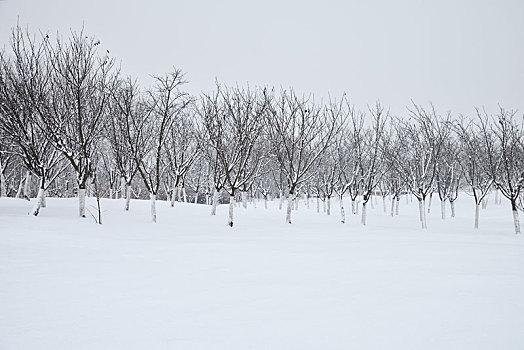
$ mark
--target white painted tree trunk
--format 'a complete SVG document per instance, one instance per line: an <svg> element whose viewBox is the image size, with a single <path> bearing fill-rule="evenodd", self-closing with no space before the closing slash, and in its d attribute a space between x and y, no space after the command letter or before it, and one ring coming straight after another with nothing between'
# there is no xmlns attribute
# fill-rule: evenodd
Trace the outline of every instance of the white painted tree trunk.
<svg viewBox="0 0 524 350"><path fill-rule="evenodd" d="M430 213L432 202L432 192L429 197L429 200L427 209L427 213Z"/></svg>
<svg viewBox="0 0 524 350"><path fill-rule="evenodd" d="M177 193L176 200L177 202L181 202L182 200L182 187L180 184L177 188Z"/></svg>
<svg viewBox="0 0 524 350"><path fill-rule="evenodd" d="M391 207L390 214L393 218L394 214L395 206L395 201L396 203L395 197L392 196L391 201Z"/></svg>
<svg viewBox="0 0 524 350"><path fill-rule="evenodd" d="M173 187L171 193L170 206L173 207L174 207L175 202L176 200L176 196L178 188L174 186Z"/></svg>
<svg viewBox="0 0 524 350"><path fill-rule="evenodd" d="M30 192L31 174L28 170L26 173L26 177L23 192L24 190L24 197L29 198L30 198L31 193Z"/></svg>
<svg viewBox="0 0 524 350"><path fill-rule="evenodd" d="M153 223L156 223L157 221L156 202L156 194L152 193L150 193L150 200L151 218Z"/></svg>
<svg viewBox="0 0 524 350"><path fill-rule="evenodd" d="M443 221L446 217L446 213L445 206L446 200L444 199L445 200L441 200L441 219L443 219Z"/></svg>
<svg viewBox="0 0 524 350"><path fill-rule="evenodd" d="M452 201L450 200L451 216L451 218L454 218L455 216L455 205L454 201Z"/></svg>
<svg viewBox="0 0 524 350"><path fill-rule="evenodd" d="M113 190L111 186L109 189L109 199L113 199Z"/></svg>
<svg viewBox="0 0 524 350"><path fill-rule="evenodd" d="M129 211L131 195L131 185L126 183L124 188L125 198L125 208L124 206L125 211Z"/></svg>
<svg viewBox="0 0 524 350"><path fill-rule="evenodd" d="M367 213L367 203L364 202L362 206L362 213L361 220L361 224L365 226L366 225Z"/></svg>
<svg viewBox="0 0 524 350"><path fill-rule="evenodd" d="M326 199L327 203L327 209L326 211L327 215L330 215L331 211L331 198L329 195Z"/></svg>
<svg viewBox="0 0 524 350"><path fill-rule="evenodd" d="M373 195L370 195L370 197L368 201L368 203L370 203L371 210L372 208L373 210L375 206L374 205L375 199Z"/></svg>
<svg viewBox="0 0 524 350"><path fill-rule="evenodd" d="M37 195L36 200L31 212L31 215L38 216L39 213L42 206L42 202L44 195L44 189L42 188L40 188Z"/></svg>
<svg viewBox="0 0 524 350"><path fill-rule="evenodd" d="M475 215L474 228L477 229L479 228L479 219L480 205L476 203L475 206Z"/></svg>
<svg viewBox="0 0 524 350"><path fill-rule="evenodd" d="M291 214L293 203L293 198L292 194L289 194L288 197L287 205L286 216L286 222L290 224L291 224Z"/></svg>
<svg viewBox="0 0 524 350"><path fill-rule="evenodd" d="M326 210L326 197L322 202L323 207L323 211L325 214Z"/></svg>
<svg viewBox="0 0 524 350"><path fill-rule="evenodd" d="M211 215L216 215L216 211L218 203L219 197L219 191L215 188L213 195L212 202Z"/></svg>
<svg viewBox="0 0 524 350"><path fill-rule="evenodd" d="M47 190L44 190L43 197L42 196L41 206L42 208L46 208L47 206Z"/></svg>
<svg viewBox="0 0 524 350"><path fill-rule="evenodd" d="M343 197L344 196L340 195L340 205L341 219L341 223L345 224L345 211L344 206Z"/></svg>
<svg viewBox="0 0 524 350"><path fill-rule="evenodd" d="M422 229L427 229L426 215L425 204L425 200L419 200L419 207L421 223Z"/></svg>
<svg viewBox="0 0 524 350"><path fill-rule="evenodd" d="M15 194L15 198L20 198L21 196L22 191L23 187L23 186L25 179L26 178L22 177L19 184L16 195Z"/></svg>
<svg viewBox="0 0 524 350"><path fill-rule="evenodd" d="M281 210L283 206L283 200L284 200L282 191L280 191L279 196L279 210Z"/></svg>
<svg viewBox="0 0 524 350"><path fill-rule="evenodd" d="M321 212L320 211L320 199L318 196L316 199L316 205L317 213Z"/></svg>
<svg viewBox="0 0 524 350"><path fill-rule="evenodd" d="M424 211L422 203L422 199L417 200L419 201L419 219L422 224L423 221L423 215Z"/></svg>
<svg viewBox="0 0 524 350"><path fill-rule="evenodd" d="M353 215L357 214L356 204L356 200L353 200L352 198L351 204L352 210L352 214L355 214Z"/></svg>
<svg viewBox="0 0 524 350"><path fill-rule="evenodd" d="M264 198L264 206L266 210L268 207L268 200L266 195Z"/></svg>
<svg viewBox="0 0 524 350"><path fill-rule="evenodd" d="M195 194L194 200L194 204L198 204L198 191L196 191Z"/></svg>
<svg viewBox="0 0 524 350"><path fill-rule="evenodd" d="M517 208L516 210L515 208L513 211L512 209L513 214L513 218L515 231L516 234L521 234L520 225L519 217Z"/></svg>
<svg viewBox="0 0 524 350"><path fill-rule="evenodd" d="M308 209L310 208L310 200L309 195L306 195L305 197L307 210Z"/></svg>
<svg viewBox="0 0 524 350"><path fill-rule="evenodd" d="M396 202L395 211L395 215L399 215L399 209L400 197L397 197Z"/></svg>
<svg viewBox="0 0 524 350"><path fill-rule="evenodd" d="M382 196L383 210L384 213L388 212L387 211L386 201L386 197L384 196Z"/></svg>
<svg viewBox="0 0 524 350"><path fill-rule="evenodd" d="M185 187L183 185L182 190L183 199L184 203L187 203L187 195Z"/></svg>
<svg viewBox="0 0 524 350"><path fill-rule="evenodd" d="M299 208L299 199L297 196L294 200L295 208L295 210L298 210Z"/></svg>
<svg viewBox="0 0 524 350"><path fill-rule="evenodd" d="M0 197L5 197L7 196L7 192L6 179L2 171L1 166L0 168Z"/></svg>
<svg viewBox="0 0 524 350"><path fill-rule="evenodd" d="M228 222L228 226L233 227L233 215L235 202L235 198L232 194L230 197L229 209Z"/></svg>
<svg viewBox="0 0 524 350"><path fill-rule="evenodd" d="M84 188L80 188L78 189L79 207L79 216L83 218L87 217L86 216L85 214L86 206L86 189Z"/></svg>
<svg viewBox="0 0 524 350"><path fill-rule="evenodd" d="M126 185L127 185L126 181L124 177L121 177L120 184L120 198L121 198L125 199L126 197L127 192Z"/></svg>
<svg viewBox="0 0 524 350"><path fill-rule="evenodd" d="M247 192L243 191L241 193L242 204L243 208L247 209Z"/></svg>

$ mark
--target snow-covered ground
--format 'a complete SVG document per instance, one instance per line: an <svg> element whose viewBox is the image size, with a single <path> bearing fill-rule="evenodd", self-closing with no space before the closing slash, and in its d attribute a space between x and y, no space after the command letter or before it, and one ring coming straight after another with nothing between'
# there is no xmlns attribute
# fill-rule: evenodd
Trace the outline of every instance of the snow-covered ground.
<svg viewBox="0 0 524 350"><path fill-rule="evenodd" d="M481 213L480 230L474 231L472 198L462 195L457 204L457 218L440 220L439 202L434 201L427 231L420 230L416 203L401 202L400 216L392 218L382 212L381 202L368 212L368 227L360 227L359 217L348 215L347 224L339 224L338 203L333 202L333 215L317 214L313 204L309 210L303 205L293 214L294 224L284 224L285 213L278 210L276 201L267 211L260 202L257 208L235 208L235 228L226 227L227 206L219 206L217 217L210 216L208 206L177 203L173 209L165 202L158 201L158 224L149 223L149 202L133 200L130 212L123 212L121 200L103 200L104 225L96 225L91 217L78 219L76 199L48 199L48 205L37 218L26 215L32 205L24 200L0 198L0 349L403 349L524 349L524 239L513 234L512 219L508 204L497 205L492 202Z"/></svg>

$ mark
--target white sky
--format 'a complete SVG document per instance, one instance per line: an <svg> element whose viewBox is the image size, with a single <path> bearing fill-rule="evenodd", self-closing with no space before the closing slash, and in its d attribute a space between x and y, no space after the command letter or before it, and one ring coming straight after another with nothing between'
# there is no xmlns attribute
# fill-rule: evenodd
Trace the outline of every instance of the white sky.
<svg viewBox="0 0 524 350"><path fill-rule="evenodd" d="M378 99L396 114L404 113L411 99L424 104L432 101L440 111L472 114L474 106L485 106L488 111L496 111L498 102L507 108L522 109L524 93L524 0L480 0L390 1L386 0L262 1L222 0L169 1L101 0L78 1L66 0L0 0L0 47L7 44L11 29L18 21L31 30L67 34L71 29L78 30L84 25L87 33L98 38L122 64L123 71L139 78L146 86L149 82L148 74L162 74L174 66L187 72L188 90L194 93L212 90L215 78L226 83L293 87L300 93L313 92L317 100L328 96L328 92L336 98L346 91L357 107L362 108Z"/></svg>

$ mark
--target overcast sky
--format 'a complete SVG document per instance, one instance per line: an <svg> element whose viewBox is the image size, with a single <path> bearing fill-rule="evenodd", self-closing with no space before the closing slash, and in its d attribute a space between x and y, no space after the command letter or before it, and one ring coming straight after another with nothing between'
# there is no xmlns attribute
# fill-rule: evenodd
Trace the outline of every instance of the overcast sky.
<svg viewBox="0 0 524 350"><path fill-rule="evenodd" d="M316 98L338 97L345 91L360 109L378 99L396 114L404 113L411 99L424 104L432 101L440 111L472 114L474 106L484 106L490 111L495 111L499 103L508 108L524 110L524 0L426 1L421 0L399 1L378 0L372 1L304 1L267 0L254 2L238 0L179 1L91 0L87 1L57 0L0 0L0 46L8 44L10 30L17 22L33 31L68 33L84 26L87 33L98 38L122 64L123 71L137 77L145 85L149 84L148 74L163 74L174 66L187 72L188 88L193 93L212 90L216 77L221 82L294 88L301 93L313 92Z"/></svg>

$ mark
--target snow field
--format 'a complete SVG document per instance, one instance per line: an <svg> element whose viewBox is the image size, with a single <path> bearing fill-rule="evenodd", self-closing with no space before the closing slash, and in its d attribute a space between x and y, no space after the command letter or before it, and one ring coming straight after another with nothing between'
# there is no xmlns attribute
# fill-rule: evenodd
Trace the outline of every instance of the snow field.
<svg viewBox="0 0 524 350"><path fill-rule="evenodd" d="M332 202L332 215L317 214L314 201L308 210L303 202L292 215L293 225L285 225L285 210L279 211L275 200L266 211L261 201L256 209L235 207L235 228L227 228L227 205L220 205L216 216L209 216L209 206L177 203L172 209L167 202L157 201L158 224L150 224L149 201L132 201L130 211L124 213L122 200L102 200L104 225L96 225L91 217L77 218L77 199L48 199L48 205L37 218L27 215L32 203L0 197L0 349L399 349L524 349L524 240L514 234L509 204L496 205L491 201L480 217L480 230L473 230L473 200L462 194L457 201L457 218L440 220L440 203L434 198L426 232L419 228L417 203L401 202L400 215L393 218L382 212L381 198L368 213L368 225L362 228L359 217L349 214L350 203L346 202L346 224L340 224L337 200ZM94 198L88 198L88 209L94 212Z"/></svg>

